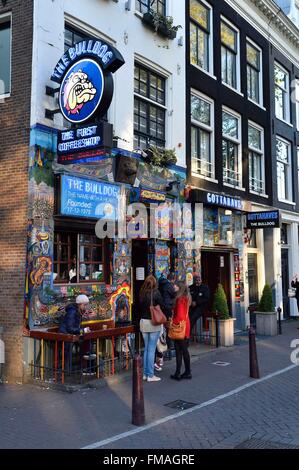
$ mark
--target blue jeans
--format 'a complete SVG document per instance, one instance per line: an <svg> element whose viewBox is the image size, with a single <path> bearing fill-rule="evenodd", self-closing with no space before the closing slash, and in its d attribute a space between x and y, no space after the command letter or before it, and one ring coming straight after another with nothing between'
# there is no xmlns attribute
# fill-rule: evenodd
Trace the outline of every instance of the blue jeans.
<svg viewBox="0 0 299 470"><path fill-rule="evenodd" d="M144 345L143 368L143 374L147 377L153 377L154 373L154 369L155 353L157 343L160 335L160 331L155 332L147 333L142 332L143 337L144 341Z"/></svg>

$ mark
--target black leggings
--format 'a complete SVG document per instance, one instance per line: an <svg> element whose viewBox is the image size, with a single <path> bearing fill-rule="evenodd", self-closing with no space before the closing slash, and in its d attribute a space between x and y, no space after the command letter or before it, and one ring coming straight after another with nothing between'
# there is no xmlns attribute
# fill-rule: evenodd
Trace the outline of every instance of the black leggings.
<svg viewBox="0 0 299 470"><path fill-rule="evenodd" d="M182 359L184 359L185 371L186 374L190 374L191 370L190 369L190 357L188 349L189 343L190 342L186 339L182 340L175 340L174 342L176 353L176 375L180 375L182 363Z"/></svg>

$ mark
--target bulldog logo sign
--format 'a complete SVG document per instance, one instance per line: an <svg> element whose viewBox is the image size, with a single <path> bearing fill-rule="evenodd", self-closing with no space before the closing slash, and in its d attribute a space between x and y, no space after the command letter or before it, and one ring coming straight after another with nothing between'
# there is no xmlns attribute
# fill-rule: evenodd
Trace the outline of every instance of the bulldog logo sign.
<svg viewBox="0 0 299 470"><path fill-rule="evenodd" d="M56 66L51 78L60 84L59 97L59 104L61 112L65 118L72 123L76 124L90 121L94 117L102 117L106 112L110 105L113 94L113 80L112 73L119 69L124 63L123 57L116 49L102 41L90 40L78 42L64 54Z"/></svg>

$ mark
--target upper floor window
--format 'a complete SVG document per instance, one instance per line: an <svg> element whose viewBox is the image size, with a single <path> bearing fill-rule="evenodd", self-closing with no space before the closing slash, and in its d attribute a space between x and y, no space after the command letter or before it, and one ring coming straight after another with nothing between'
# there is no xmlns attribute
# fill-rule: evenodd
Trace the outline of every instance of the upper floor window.
<svg viewBox="0 0 299 470"><path fill-rule="evenodd" d="M222 82L237 90L241 89L240 88L239 63L239 31L225 21L223 19L221 22L221 64Z"/></svg>
<svg viewBox="0 0 299 470"><path fill-rule="evenodd" d="M248 137L249 159L249 186L250 190L259 193L265 193L265 187L264 164L264 130L260 127L253 123L249 123L248 130Z"/></svg>
<svg viewBox="0 0 299 470"><path fill-rule="evenodd" d="M166 0L136 0L135 2L135 6L136 10L142 13L146 13L147 12L151 9L160 14L165 16L166 14Z"/></svg>
<svg viewBox="0 0 299 470"><path fill-rule="evenodd" d="M161 148L165 147L165 113L166 109L165 86L166 82L165 78L153 71L139 64L135 64L134 81L134 149L144 149L151 145Z"/></svg>
<svg viewBox="0 0 299 470"><path fill-rule="evenodd" d="M69 49L70 47L74 46L74 44L83 40L87 38L87 35L74 29L71 26L67 25L65 26L64 47L65 51Z"/></svg>
<svg viewBox="0 0 299 470"><path fill-rule="evenodd" d="M207 3L197 0L190 0L190 16L191 20L190 27L190 60L193 65L196 65L208 72L212 73L213 69L212 58L213 58L212 49L212 40L213 36L211 31L212 27L212 9Z"/></svg>
<svg viewBox="0 0 299 470"><path fill-rule="evenodd" d="M223 169L223 183L234 186L241 186L242 179L241 156L241 117L233 112L224 108L222 114L222 147Z"/></svg>
<svg viewBox="0 0 299 470"><path fill-rule="evenodd" d="M0 19L0 96L3 95L9 94L11 90L11 20L7 16Z"/></svg>
<svg viewBox="0 0 299 470"><path fill-rule="evenodd" d="M248 98L258 104L262 104L262 54L260 49L255 45L251 41L247 40L246 48L247 68L247 94Z"/></svg>
<svg viewBox="0 0 299 470"><path fill-rule="evenodd" d="M198 174L207 177L214 178L215 174L214 151L214 102L210 99L200 94L191 94L191 141L192 173Z"/></svg>
<svg viewBox="0 0 299 470"><path fill-rule="evenodd" d="M296 79L295 84L295 92L296 110L296 122L297 130L299 130L299 79Z"/></svg>
<svg viewBox="0 0 299 470"><path fill-rule="evenodd" d="M275 62L274 67L275 93L275 111L276 117L285 121L289 122L290 118L290 102L289 79L289 73L279 65Z"/></svg>
<svg viewBox="0 0 299 470"><path fill-rule="evenodd" d="M276 141L276 148L277 170L277 181L278 199L281 200L292 201L292 181L291 158L291 144L287 141L277 136Z"/></svg>

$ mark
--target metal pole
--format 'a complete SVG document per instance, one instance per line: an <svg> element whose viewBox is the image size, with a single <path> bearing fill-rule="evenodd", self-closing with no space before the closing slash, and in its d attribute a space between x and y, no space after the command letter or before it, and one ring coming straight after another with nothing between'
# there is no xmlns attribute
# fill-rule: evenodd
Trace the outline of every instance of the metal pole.
<svg viewBox="0 0 299 470"><path fill-rule="evenodd" d="M143 392L142 369L142 359L140 355L136 354L133 360L133 377L132 400L132 424L137 426L141 426L145 424L144 398Z"/></svg>
<svg viewBox="0 0 299 470"><path fill-rule="evenodd" d="M220 347L219 346L219 316L217 310L215 315L216 325L216 348Z"/></svg>
<svg viewBox="0 0 299 470"><path fill-rule="evenodd" d="M251 326L249 329L249 357L250 373L250 377L258 379L260 378L259 371L258 361L257 357L256 344L255 331Z"/></svg>
<svg viewBox="0 0 299 470"><path fill-rule="evenodd" d="M281 311L282 311L280 307L277 308L278 314L278 334L280 335L282 334L281 321Z"/></svg>

